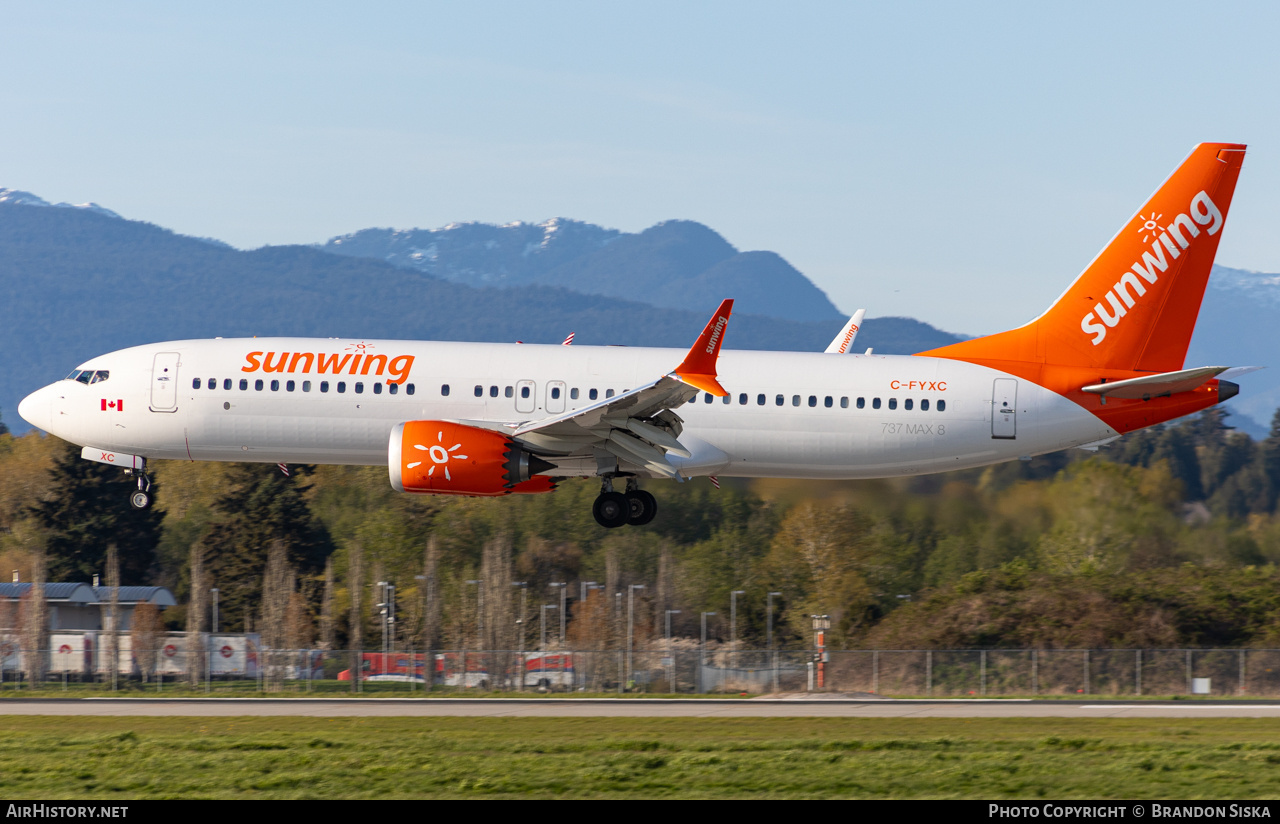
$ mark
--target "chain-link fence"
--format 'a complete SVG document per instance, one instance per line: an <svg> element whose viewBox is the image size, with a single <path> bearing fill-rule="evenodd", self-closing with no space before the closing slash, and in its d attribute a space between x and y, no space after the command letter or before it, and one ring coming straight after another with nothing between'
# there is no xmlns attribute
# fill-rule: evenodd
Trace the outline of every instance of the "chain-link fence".
<svg viewBox="0 0 1280 824"><path fill-rule="evenodd" d="M820 692L922 697L1070 695L1138 696L1143 695L1280 696L1280 650L1254 649L1085 650L858 650L830 651L694 649L503 651L454 650L418 651L279 650L262 648L253 636L203 636L196 646L171 638L160 649L132 650L128 636L91 645L62 644L52 649L25 650L15 641L0 640L0 689L151 690L180 689L221 693L304 692L399 694L505 692L655 693L659 694Z"/></svg>

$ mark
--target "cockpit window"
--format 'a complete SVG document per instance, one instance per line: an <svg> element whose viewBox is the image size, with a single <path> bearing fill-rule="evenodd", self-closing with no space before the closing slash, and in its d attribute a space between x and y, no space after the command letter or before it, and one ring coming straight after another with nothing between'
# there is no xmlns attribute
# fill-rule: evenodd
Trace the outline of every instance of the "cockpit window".
<svg viewBox="0 0 1280 824"><path fill-rule="evenodd" d="M110 374L108 370L75 370L67 376L66 380L73 380L87 385L101 382L107 380Z"/></svg>

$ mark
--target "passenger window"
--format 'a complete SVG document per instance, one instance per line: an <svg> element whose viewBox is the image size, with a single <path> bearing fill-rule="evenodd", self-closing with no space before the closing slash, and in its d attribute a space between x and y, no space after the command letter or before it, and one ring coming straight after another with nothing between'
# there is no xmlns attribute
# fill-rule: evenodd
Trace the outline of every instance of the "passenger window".
<svg viewBox="0 0 1280 824"><path fill-rule="evenodd" d="M393 383L388 384L388 392L393 395L397 394L400 385Z"/></svg>
<svg viewBox="0 0 1280 824"><path fill-rule="evenodd" d="M521 399L527 399L531 397L531 389L528 385L520 387L520 395Z"/></svg>
<svg viewBox="0 0 1280 824"><path fill-rule="evenodd" d="M257 379L255 382L255 391L262 391L264 388L264 381L261 379Z"/></svg>
<svg viewBox="0 0 1280 824"><path fill-rule="evenodd" d="M224 379L223 384L223 390L231 390L233 387L233 383L232 379Z"/></svg>
<svg viewBox="0 0 1280 824"><path fill-rule="evenodd" d="M709 404L713 402L713 396L709 393L704 393L704 403Z"/></svg>
<svg viewBox="0 0 1280 824"><path fill-rule="evenodd" d="M941 412L945 411L946 407L946 401L943 399L939 399L937 403L937 411Z"/></svg>
<svg viewBox="0 0 1280 824"><path fill-rule="evenodd" d="M447 384L443 384L441 387L441 395L447 397L450 393L450 386ZM338 391L342 391L341 389Z"/></svg>
<svg viewBox="0 0 1280 824"><path fill-rule="evenodd" d="M826 396L824 400L824 405L827 409L833 407L833 400L832 396Z"/></svg>
<svg viewBox="0 0 1280 824"><path fill-rule="evenodd" d="M722 397L722 402L727 405L732 403L732 395L727 394Z"/></svg>
<svg viewBox="0 0 1280 824"><path fill-rule="evenodd" d="M897 398L890 398L888 401L888 408L891 410L897 410Z"/></svg>
<svg viewBox="0 0 1280 824"><path fill-rule="evenodd" d="M553 387L551 391L551 397L556 400L560 399L561 395L561 391L560 387Z"/></svg>
<svg viewBox="0 0 1280 824"><path fill-rule="evenodd" d="M280 387L280 381L277 379L273 379L270 383L270 387L271 391L278 391Z"/></svg>
<svg viewBox="0 0 1280 824"><path fill-rule="evenodd" d="M208 389L213 390L217 389L217 379L213 379L211 378L206 381Z"/></svg>
<svg viewBox="0 0 1280 824"><path fill-rule="evenodd" d="M379 383L374 383L372 387L374 394L381 394L382 390L383 384Z"/></svg>
<svg viewBox="0 0 1280 824"><path fill-rule="evenodd" d="M321 393L329 393L329 382L325 381L322 381L319 388Z"/></svg>
<svg viewBox="0 0 1280 824"><path fill-rule="evenodd" d="M766 404L766 394L757 394L757 405L762 406Z"/></svg>
<svg viewBox="0 0 1280 824"><path fill-rule="evenodd" d="M817 407L817 397L812 395L808 399L808 406L812 408Z"/></svg>
<svg viewBox="0 0 1280 824"><path fill-rule="evenodd" d="M909 411L913 409L913 399L904 399L904 410Z"/></svg>
<svg viewBox="0 0 1280 824"><path fill-rule="evenodd" d="M847 409L849 406L849 398L846 396L841 396L840 407L843 409Z"/></svg>
<svg viewBox="0 0 1280 824"><path fill-rule="evenodd" d="M856 408L861 409L865 408L865 397L858 397L856 401Z"/></svg>
<svg viewBox="0 0 1280 824"><path fill-rule="evenodd" d="M354 385L354 392L357 394L362 394L364 390L364 386L363 382L356 382Z"/></svg>
<svg viewBox="0 0 1280 824"><path fill-rule="evenodd" d="M748 401L748 395L745 393L740 393L739 398L739 405L747 405Z"/></svg>
<svg viewBox="0 0 1280 824"><path fill-rule="evenodd" d="M201 389L201 378L194 378L192 384L192 389Z"/></svg>
<svg viewBox="0 0 1280 824"><path fill-rule="evenodd" d="M607 389L605 393L605 398L611 398L614 396L615 392L613 389Z"/></svg>
<svg viewBox="0 0 1280 824"><path fill-rule="evenodd" d="M589 390L589 400L596 400L598 397L598 390L594 388Z"/></svg>
<svg viewBox="0 0 1280 824"><path fill-rule="evenodd" d="M483 387L480 385L476 385L473 392L474 396L478 398L483 397Z"/></svg>
<svg viewBox="0 0 1280 824"><path fill-rule="evenodd" d="M338 393L345 393L348 385L344 382L338 382L336 388Z"/></svg>
<svg viewBox="0 0 1280 824"><path fill-rule="evenodd" d="M406 395L413 395L415 392L415 388L414 384L410 383L406 385Z"/></svg>
<svg viewBox="0 0 1280 824"><path fill-rule="evenodd" d="M579 398L579 388L572 388L570 391L570 399L575 400Z"/></svg>
<svg viewBox="0 0 1280 824"><path fill-rule="evenodd" d="M505 398L514 398L514 388L511 386L506 386L504 392Z"/></svg>
<svg viewBox="0 0 1280 824"><path fill-rule="evenodd" d="M490 397L494 398L498 397L499 390L498 386L495 385L490 387L489 393Z"/></svg>
<svg viewBox="0 0 1280 824"><path fill-rule="evenodd" d="M296 382L293 380L288 380L286 383L286 391L292 392L295 391L296 386Z"/></svg>
<svg viewBox="0 0 1280 824"><path fill-rule="evenodd" d="M928 411L930 407L930 401L927 399L921 399L921 411Z"/></svg>
<svg viewBox="0 0 1280 824"><path fill-rule="evenodd" d="M780 407L784 405L785 399L783 395L777 394L775 399L775 404Z"/></svg>
<svg viewBox="0 0 1280 824"><path fill-rule="evenodd" d="M878 398L873 398L872 403L872 409L881 409L881 399L877 397Z"/></svg>
<svg viewBox="0 0 1280 824"><path fill-rule="evenodd" d="M799 407L801 402L801 395L792 395L792 407Z"/></svg>

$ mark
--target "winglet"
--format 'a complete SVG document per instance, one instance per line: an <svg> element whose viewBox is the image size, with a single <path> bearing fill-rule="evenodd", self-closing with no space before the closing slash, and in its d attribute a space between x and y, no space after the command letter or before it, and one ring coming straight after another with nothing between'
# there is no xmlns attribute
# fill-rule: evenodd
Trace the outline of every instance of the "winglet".
<svg viewBox="0 0 1280 824"><path fill-rule="evenodd" d="M727 323L732 311L733 299L725 299L710 320L680 365L674 370L674 374L683 382L721 398L729 393L717 381L716 364Z"/></svg>

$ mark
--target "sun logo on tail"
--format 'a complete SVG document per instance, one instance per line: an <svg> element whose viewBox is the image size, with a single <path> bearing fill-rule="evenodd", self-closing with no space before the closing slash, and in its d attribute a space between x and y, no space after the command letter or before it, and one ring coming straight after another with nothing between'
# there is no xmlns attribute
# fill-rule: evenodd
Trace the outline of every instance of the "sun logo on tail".
<svg viewBox="0 0 1280 824"><path fill-rule="evenodd" d="M468 455L458 454L452 454L462 447L460 443L446 449L443 445L443 431L437 433L438 444L430 446L415 444L414 449L427 452L433 464L428 471L428 476L433 476L436 468L443 466L444 475L447 480L452 480L448 467L449 458L468 459ZM422 465L423 461L407 463L406 468L412 469Z"/></svg>
<svg viewBox="0 0 1280 824"><path fill-rule="evenodd" d="M1144 222L1138 227L1138 231L1143 234L1143 242L1145 243L1149 241L1152 234L1158 234L1162 229L1158 222L1162 218L1163 214L1156 214L1153 209L1150 217L1144 217L1141 213L1138 218Z"/></svg>

